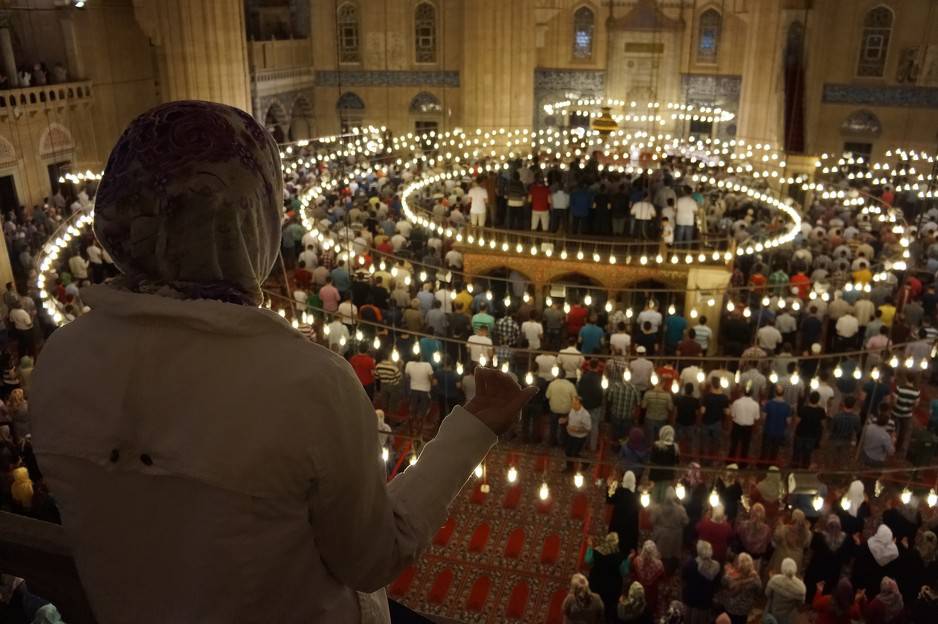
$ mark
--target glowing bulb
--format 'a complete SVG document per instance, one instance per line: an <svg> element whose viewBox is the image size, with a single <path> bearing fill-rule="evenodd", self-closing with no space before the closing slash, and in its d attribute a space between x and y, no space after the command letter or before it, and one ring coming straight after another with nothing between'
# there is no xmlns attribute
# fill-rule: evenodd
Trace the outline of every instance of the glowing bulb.
<svg viewBox="0 0 938 624"><path fill-rule="evenodd" d="M559 376L560 370L558 366L554 365L551 369L551 375L555 378Z"/></svg>
<svg viewBox="0 0 938 624"><path fill-rule="evenodd" d="M630 382L632 375L630 369L626 368L626 369L623 374L623 380L626 382Z"/></svg>
<svg viewBox="0 0 938 624"><path fill-rule="evenodd" d="M686 495L686 489L683 483L678 483L675 488L675 494L678 500L683 500Z"/></svg>
<svg viewBox="0 0 938 624"><path fill-rule="evenodd" d="M525 376L525 381L526 385L532 385L534 382L534 378L533 373L529 371Z"/></svg>
<svg viewBox="0 0 938 624"><path fill-rule="evenodd" d="M642 507L646 508L650 506L651 499L650 495L648 491L643 491L640 497L640 502Z"/></svg>
<svg viewBox="0 0 938 624"><path fill-rule="evenodd" d="M480 464L475 468L474 473L477 478L481 478L483 475L483 468L482 464Z"/></svg>
<svg viewBox="0 0 938 624"><path fill-rule="evenodd" d="M551 307L553 303L553 301L551 297L549 296L545 298L545 306L547 307Z"/></svg>
<svg viewBox="0 0 938 624"><path fill-rule="evenodd" d="M388 462L390 454L389 455L389 450L387 447L383 447L381 453L381 457L383 462Z"/></svg>
<svg viewBox="0 0 938 624"><path fill-rule="evenodd" d="M900 495L900 500L903 505L907 505L911 502L912 493L910 489L907 487L903 489Z"/></svg>
<svg viewBox="0 0 938 624"><path fill-rule="evenodd" d="M515 483L518 477L518 473L517 469L513 466L508 469L507 476L507 481L510 483Z"/></svg>
<svg viewBox="0 0 938 624"><path fill-rule="evenodd" d="M819 511L823 508L824 499L820 495L816 495L812 501L812 506L815 511Z"/></svg>
<svg viewBox="0 0 938 624"><path fill-rule="evenodd" d="M696 376L696 379L698 383L703 383L706 377L704 372L699 370Z"/></svg>
<svg viewBox="0 0 938 624"><path fill-rule="evenodd" d="M819 387L819 381L817 377L812 377L809 383L809 387L813 390L817 390Z"/></svg>
<svg viewBox="0 0 938 624"><path fill-rule="evenodd" d="M380 339L377 335L374 339L373 344L373 348L376 350L380 349L381 343Z"/></svg>
<svg viewBox="0 0 938 624"><path fill-rule="evenodd" d="M708 500L709 504L711 508L715 508L721 504L721 500L717 491L713 489L710 494Z"/></svg>
<svg viewBox="0 0 938 624"><path fill-rule="evenodd" d="M574 476L574 484L577 489L582 489L584 482L584 477L581 472L578 471Z"/></svg>
<svg viewBox="0 0 938 624"><path fill-rule="evenodd" d="M604 307L604 308L607 313L611 313L613 309L613 306L611 302L607 301Z"/></svg>
<svg viewBox="0 0 938 624"><path fill-rule="evenodd" d="M676 378L672 381L671 388L671 392L674 394L678 394L680 390L680 385Z"/></svg>
<svg viewBox="0 0 938 624"><path fill-rule="evenodd" d="M733 302L732 301L728 301L726 305L726 310L729 312L733 312L735 308L735 306Z"/></svg>
<svg viewBox="0 0 938 624"><path fill-rule="evenodd" d="M432 354L432 358L433 362L438 364L440 363L442 359L442 355L439 351L436 351Z"/></svg>
<svg viewBox="0 0 938 624"><path fill-rule="evenodd" d="M657 386L659 379L658 375L654 372L652 372L650 379L650 381L653 386Z"/></svg>
<svg viewBox="0 0 938 624"><path fill-rule="evenodd" d="M409 460L409 465L412 466L416 464L418 459L416 454L412 454Z"/></svg>
<svg viewBox="0 0 938 624"><path fill-rule="evenodd" d="M893 355L891 359L889 361L889 365L894 368L897 368L899 365L899 360L897 356Z"/></svg>
<svg viewBox="0 0 938 624"><path fill-rule="evenodd" d="M412 352L415 355L420 355L420 347L418 342L413 343Z"/></svg>
<svg viewBox="0 0 938 624"><path fill-rule="evenodd" d="M833 375L837 378L841 378L843 375L843 371L840 365L838 364L833 371Z"/></svg>
<svg viewBox="0 0 938 624"><path fill-rule="evenodd" d="M689 314L690 318L695 319L699 316L699 313L696 308L691 308L691 309Z"/></svg>
<svg viewBox="0 0 938 624"><path fill-rule="evenodd" d="M879 368L875 367L871 370L870 375L873 380L878 380L880 377L880 373Z"/></svg>
<svg viewBox="0 0 938 624"><path fill-rule="evenodd" d="M724 389L728 389L729 387L729 382L727 378L725 377L721 377L720 380L720 386Z"/></svg>
<svg viewBox="0 0 938 624"><path fill-rule="evenodd" d="M508 361L504 361L500 368L502 372L507 374L509 371L509 365Z"/></svg>
<svg viewBox="0 0 938 624"><path fill-rule="evenodd" d="M675 315L676 311L676 306L675 308L674 304L670 304L668 308L668 314L671 315Z"/></svg>
<svg viewBox="0 0 938 624"><path fill-rule="evenodd" d="M929 493L926 500L927 504L931 507L935 507L938 503L938 494L934 488L929 491Z"/></svg>
<svg viewBox="0 0 938 624"><path fill-rule="evenodd" d="M458 361L456 365L456 371L458 375L462 376L464 371L464 367L461 361Z"/></svg>
<svg viewBox="0 0 938 624"><path fill-rule="evenodd" d="M778 374L774 371L772 371L769 376L769 379L772 384L777 384L779 379Z"/></svg>
<svg viewBox="0 0 938 624"><path fill-rule="evenodd" d="M563 310L565 314L569 314L571 307L569 303L565 303L563 307Z"/></svg>
<svg viewBox="0 0 938 624"><path fill-rule="evenodd" d="M550 494L549 488L546 482L542 482L542 483L539 489L538 495L541 501L545 501L549 498Z"/></svg>

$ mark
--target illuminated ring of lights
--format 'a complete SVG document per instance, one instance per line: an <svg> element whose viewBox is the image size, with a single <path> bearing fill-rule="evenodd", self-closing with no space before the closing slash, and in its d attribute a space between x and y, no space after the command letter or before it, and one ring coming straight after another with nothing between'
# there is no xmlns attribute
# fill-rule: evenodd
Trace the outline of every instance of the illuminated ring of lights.
<svg viewBox="0 0 938 624"><path fill-rule="evenodd" d="M619 124L650 123L667 124L669 121L659 113L663 107L665 111L670 111L671 122L682 121L698 121L714 123L724 123L735 119L735 114L717 107L670 102L648 102L642 103L612 98L602 98L582 97L575 94L567 94L566 99L543 104L543 112L548 115L563 114L585 116L596 119L603 114L602 108L609 108L613 119ZM623 111L612 114L612 110Z"/></svg>

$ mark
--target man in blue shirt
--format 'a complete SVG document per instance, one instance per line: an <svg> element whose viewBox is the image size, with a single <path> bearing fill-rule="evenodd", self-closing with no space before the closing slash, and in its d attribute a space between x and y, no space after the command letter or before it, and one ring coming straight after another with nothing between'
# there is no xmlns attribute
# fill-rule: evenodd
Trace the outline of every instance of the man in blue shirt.
<svg viewBox="0 0 938 624"><path fill-rule="evenodd" d="M780 448L784 444L789 420L792 408L784 397L784 388L776 383L774 387L774 398L766 403L763 408L765 415L761 455L761 460L776 461Z"/></svg>
<svg viewBox="0 0 938 624"><path fill-rule="evenodd" d="M597 318L595 314L591 314L589 318L588 323L582 327L579 333L580 349L583 354L592 354L599 350L604 336L603 330L596 324Z"/></svg>
<svg viewBox="0 0 938 624"><path fill-rule="evenodd" d="M588 234L591 212L593 204L593 194L584 184L580 183L570 196L570 211L572 219L571 232L575 234Z"/></svg>
<svg viewBox="0 0 938 624"><path fill-rule="evenodd" d="M342 294L349 292L351 287L351 279L344 260L339 260L337 266L332 270L330 274L334 287Z"/></svg>
<svg viewBox="0 0 938 624"><path fill-rule="evenodd" d="M675 314L667 316L664 323L665 329L665 351L667 355L674 355L678 344L682 340L685 329L687 328L688 322L684 317L679 314Z"/></svg>

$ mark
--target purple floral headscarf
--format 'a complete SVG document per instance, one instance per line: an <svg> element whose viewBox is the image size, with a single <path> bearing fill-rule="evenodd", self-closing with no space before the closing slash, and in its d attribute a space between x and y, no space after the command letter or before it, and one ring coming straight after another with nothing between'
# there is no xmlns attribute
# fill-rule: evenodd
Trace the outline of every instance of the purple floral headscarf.
<svg viewBox="0 0 938 624"><path fill-rule="evenodd" d="M260 286L272 267L279 251L281 214L283 207L283 183L278 146L272 137L248 114L231 106L199 101L179 101L160 105L136 118L120 137L110 155L96 196L94 229L98 238L125 277L125 285L133 290L187 298L212 298L232 302L257 304L262 300Z"/></svg>

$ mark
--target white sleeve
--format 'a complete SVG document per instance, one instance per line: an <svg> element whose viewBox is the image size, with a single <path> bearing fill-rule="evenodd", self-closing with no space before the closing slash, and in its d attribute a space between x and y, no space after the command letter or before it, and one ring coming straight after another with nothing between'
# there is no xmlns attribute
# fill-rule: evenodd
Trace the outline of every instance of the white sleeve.
<svg viewBox="0 0 938 624"><path fill-rule="evenodd" d="M336 426L329 428L316 443L314 454L316 476L310 495L311 520L322 559L332 574L339 580L355 590L366 592L376 591L390 583L408 565L414 561L446 519L449 505L497 439L487 426L459 405L445 418L435 439L424 447L417 463L387 484L377 442L374 410L349 366L347 378L342 379L325 408L334 410Z"/></svg>

